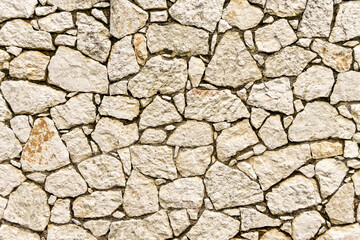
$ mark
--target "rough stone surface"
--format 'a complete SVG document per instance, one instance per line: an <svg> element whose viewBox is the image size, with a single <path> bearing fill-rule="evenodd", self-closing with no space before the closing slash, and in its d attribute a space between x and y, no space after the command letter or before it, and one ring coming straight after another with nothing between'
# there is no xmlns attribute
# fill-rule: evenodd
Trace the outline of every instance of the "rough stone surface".
<svg viewBox="0 0 360 240"><path fill-rule="evenodd" d="M30 18L34 13L37 2L36 0L30 0L26 1L18 0L13 1L9 0L5 0L0 2L0 22L2 22L9 19L18 18ZM10 228L9 231L11 232Z"/></svg>
<svg viewBox="0 0 360 240"><path fill-rule="evenodd" d="M54 13L47 16L39 19L38 22L40 29L47 32L62 32L75 26L74 25L74 24L71 13L67 12L57 12L59 13Z"/></svg>
<svg viewBox="0 0 360 240"><path fill-rule="evenodd" d="M316 239L319 240L325 240L329 239L340 240L356 240L358 237L360 233L360 225L357 223L355 224L343 226L339 226L333 227L331 228L318 238Z"/></svg>
<svg viewBox="0 0 360 240"><path fill-rule="evenodd" d="M270 13L268 14L276 15L280 17L291 17L296 16L302 13L304 10L306 6L306 0L296 0L292 1L284 0L267 0L266 3L265 8L265 12Z"/></svg>
<svg viewBox="0 0 360 240"><path fill-rule="evenodd" d="M73 0L47 0L47 2L51 5L53 5L63 10L68 11L79 10L84 9L88 9L92 7L95 4L101 0L85 0L81 1Z"/></svg>
<svg viewBox="0 0 360 240"><path fill-rule="evenodd" d="M357 93L359 89L359 86L358 81L360 81L360 73L358 72L353 71L349 71L347 72L338 74L337 80L330 98L331 102L331 104L335 104L341 101L359 101L360 99Z"/></svg>
<svg viewBox="0 0 360 240"><path fill-rule="evenodd" d="M304 212L295 217L292 223L292 229L291 227L292 232L291 234L294 240L309 240L314 237L319 230L321 226L325 223L325 219L321 216L319 212L312 210L314 211L310 211Z"/></svg>
<svg viewBox="0 0 360 240"><path fill-rule="evenodd" d="M27 51L22 53L11 61L10 66L9 73L11 77L23 79L36 80L44 80L47 66L49 62L50 57L40 52L36 51Z"/></svg>
<svg viewBox="0 0 360 240"><path fill-rule="evenodd" d="M21 170L18 169L9 164L0 164L0 195L4 197L10 194L14 188L18 187L20 184L26 180L25 176L22 174Z"/></svg>
<svg viewBox="0 0 360 240"><path fill-rule="evenodd" d="M114 117L120 119L132 120L139 115L139 105L140 107L139 101L131 97L121 96L104 96L104 97L100 106L98 109L100 114L104 116L109 116Z"/></svg>
<svg viewBox="0 0 360 240"><path fill-rule="evenodd" d="M2 224L0 228L0 239L13 240L25 239L30 240L40 240L40 238L38 234L34 232L13 226L6 224Z"/></svg>
<svg viewBox="0 0 360 240"><path fill-rule="evenodd" d="M74 224L68 224L64 225L49 225L47 237L48 240L63 240L67 239L72 240L78 239L76 240L96 240L96 238L91 234L81 227Z"/></svg>
<svg viewBox="0 0 360 240"><path fill-rule="evenodd" d="M258 133L260 138L261 138L266 146L270 149L274 149L282 146L288 143L287 136L284 130L283 126L281 122L280 115L274 115L269 117L268 117L264 124L262 126Z"/></svg>
<svg viewBox="0 0 360 240"><path fill-rule="evenodd" d="M242 231L246 231L250 229L253 229L267 227L276 227L281 225L281 221L279 219L275 219L267 216L267 215L260 212L254 209L250 208L240 208L241 222L241 229Z"/></svg>
<svg viewBox="0 0 360 240"><path fill-rule="evenodd" d="M343 154L343 145L341 141L323 140L324 141L314 142L310 144L312 155L312 156L314 159L318 159L332 157Z"/></svg>
<svg viewBox="0 0 360 240"><path fill-rule="evenodd" d="M17 157L22 150L22 147L20 143L16 137L13 131L3 123L0 123L0 162L11 159Z"/></svg>
<svg viewBox="0 0 360 240"><path fill-rule="evenodd" d="M64 140L70 155L70 159L75 163L81 162L83 160L90 157L92 155L92 151L87 138L83 131L79 128L76 128L63 135L62 136L63 141Z"/></svg>
<svg viewBox="0 0 360 240"><path fill-rule="evenodd" d="M202 146L204 147L190 148L180 148L177 156L175 160L176 167L180 174L184 177L203 175L211 162L211 156L213 152L213 146Z"/></svg>

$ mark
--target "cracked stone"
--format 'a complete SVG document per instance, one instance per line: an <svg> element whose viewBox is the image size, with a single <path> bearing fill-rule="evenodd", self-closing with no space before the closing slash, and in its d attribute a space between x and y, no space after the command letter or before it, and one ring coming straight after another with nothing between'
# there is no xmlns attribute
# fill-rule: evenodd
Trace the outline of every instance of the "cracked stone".
<svg viewBox="0 0 360 240"><path fill-rule="evenodd" d="M287 135L284 130L281 120L280 115L273 115L267 118L267 119L260 129L258 133L260 138L261 138L266 146L271 150L282 146L288 143Z"/></svg>
<svg viewBox="0 0 360 240"><path fill-rule="evenodd" d="M1 121L0 124L0 162L11 159L17 157L22 150L22 147L20 143L16 137L13 131L3 123Z"/></svg>
<svg viewBox="0 0 360 240"><path fill-rule="evenodd" d="M0 195L4 197L8 195L12 192L14 188L18 187L20 184L26 180L26 178L20 170L16 168L9 164L0 164Z"/></svg>
<svg viewBox="0 0 360 240"><path fill-rule="evenodd" d="M191 224L189 220L189 217L186 209L183 209L179 210L175 210L171 212L168 214L171 226L173 230L175 236L177 236L179 235L187 229Z"/></svg>
<svg viewBox="0 0 360 240"><path fill-rule="evenodd" d="M79 128L75 128L69 132L63 135L62 136L63 141L64 140L70 155L72 162L77 163L78 163L85 159L89 158L92 154L91 148L90 146L87 138L83 131Z"/></svg>

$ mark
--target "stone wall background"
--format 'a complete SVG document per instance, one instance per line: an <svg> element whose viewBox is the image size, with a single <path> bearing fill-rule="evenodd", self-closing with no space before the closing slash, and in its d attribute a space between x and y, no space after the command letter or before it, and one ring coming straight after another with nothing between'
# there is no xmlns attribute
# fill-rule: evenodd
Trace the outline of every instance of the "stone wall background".
<svg viewBox="0 0 360 240"><path fill-rule="evenodd" d="M360 240L360 212L359 203L360 187L359 134L360 124L360 1L316 0L110 0L0 0L0 240L92 240L96 239L121 240L226 240L230 239L267 240Z"/></svg>

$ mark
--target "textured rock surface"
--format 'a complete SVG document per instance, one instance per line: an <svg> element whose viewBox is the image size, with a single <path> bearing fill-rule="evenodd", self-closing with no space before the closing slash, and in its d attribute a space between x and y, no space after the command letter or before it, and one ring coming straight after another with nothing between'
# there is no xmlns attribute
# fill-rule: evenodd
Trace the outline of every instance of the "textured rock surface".
<svg viewBox="0 0 360 240"><path fill-rule="evenodd" d="M50 57L40 52L36 51L28 51L22 53L17 57L12 60L10 64L10 73L9 71L10 76L21 79L38 80L44 80L47 66L49 62Z"/></svg>

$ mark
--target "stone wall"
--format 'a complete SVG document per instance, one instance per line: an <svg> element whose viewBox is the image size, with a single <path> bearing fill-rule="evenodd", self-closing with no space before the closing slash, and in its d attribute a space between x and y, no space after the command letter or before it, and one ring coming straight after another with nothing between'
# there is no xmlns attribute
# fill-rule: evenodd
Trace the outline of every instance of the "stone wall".
<svg viewBox="0 0 360 240"><path fill-rule="evenodd" d="M319 0L0 0L0 240L230 240L311 240L360 240L360 210L359 206L360 184L360 163L359 159L360 127L360 1Z"/></svg>

